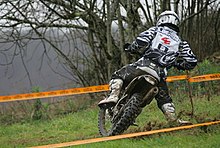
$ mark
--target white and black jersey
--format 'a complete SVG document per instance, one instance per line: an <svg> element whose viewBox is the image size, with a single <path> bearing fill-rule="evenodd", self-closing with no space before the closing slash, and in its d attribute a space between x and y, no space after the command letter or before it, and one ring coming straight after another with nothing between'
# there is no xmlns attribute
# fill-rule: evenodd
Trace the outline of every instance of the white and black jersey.
<svg viewBox="0 0 220 148"><path fill-rule="evenodd" d="M196 57L193 53L191 49L186 41L181 41L180 37L179 37L177 32L170 28L166 26L162 26L164 27L152 27L145 31L139 34L135 41L131 44L130 48L132 48L129 50L133 51L137 50L143 47L146 47L146 51L144 55L144 57L149 59L151 60L162 67L169 67L174 66L175 61L177 61L177 59L182 59L185 63L189 64L184 68L186 69L190 69L194 68L197 62L197 58Z"/></svg>
<svg viewBox="0 0 220 148"><path fill-rule="evenodd" d="M144 55L137 61L133 63L126 65L120 69L114 72L111 79L119 79L123 80L123 88L130 84L130 82L139 76L149 74L153 76L159 80L158 86L159 90L155 98L157 101L158 106L162 111L162 106L167 103L172 103L172 100L169 94L168 88L165 80L167 75L167 69L173 66L181 70L188 70L192 69L196 66L197 62L196 57L191 50L190 47L186 41L182 41L178 35L178 26L172 26L169 24L162 24L164 26L152 27L145 31L139 34L139 35L132 44L125 44L124 48L126 52L137 53L136 51L141 48L146 48Z"/></svg>

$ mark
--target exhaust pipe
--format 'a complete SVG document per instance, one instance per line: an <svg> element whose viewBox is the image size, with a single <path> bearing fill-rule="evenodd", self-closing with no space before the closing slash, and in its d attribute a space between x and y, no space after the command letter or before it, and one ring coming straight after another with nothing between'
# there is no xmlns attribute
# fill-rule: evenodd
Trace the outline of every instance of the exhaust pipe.
<svg viewBox="0 0 220 148"><path fill-rule="evenodd" d="M148 92L143 98L143 100L141 104L140 103L140 107L144 107L148 104L150 104L150 103L157 94L159 90L158 87L154 87L152 88L148 91Z"/></svg>

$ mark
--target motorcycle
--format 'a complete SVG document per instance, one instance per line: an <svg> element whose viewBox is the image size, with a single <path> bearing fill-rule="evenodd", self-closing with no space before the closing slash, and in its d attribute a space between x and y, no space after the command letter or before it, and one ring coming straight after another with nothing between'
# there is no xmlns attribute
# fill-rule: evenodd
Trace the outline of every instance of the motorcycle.
<svg viewBox="0 0 220 148"><path fill-rule="evenodd" d="M158 92L159 89L158 89L157 85L160 79L156 73L150 74L147 73L145 74L137 77L133 79L121 93L119 97L120 98L116 105L110 108L104 107L100 107L99 109L98 120L98 125L99 133L103 136L112 136L121 134L126 130L132 125L135 125L135 121L142 111L143 108L149 104L150 104L153 99Z"/></svg>

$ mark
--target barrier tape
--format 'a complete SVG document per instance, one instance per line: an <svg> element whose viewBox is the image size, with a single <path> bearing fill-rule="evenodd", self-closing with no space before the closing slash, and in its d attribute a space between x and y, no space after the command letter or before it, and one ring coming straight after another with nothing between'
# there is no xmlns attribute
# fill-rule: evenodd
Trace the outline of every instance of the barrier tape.
<svg viewBox="0 0 220 148"><path fill-rule="evenodd" d="M21 94L5 96L0 96L0 103L3 102L15 101L24 100L37 99L42 98L57 97L70 95L81 94L98 92L107 91L109 90L109 85L100 85L98 86L93 86L81 88L77 88L62 90L51 91L47 92L31 93L25 94ZM190 82L198 82L214 80L220 80L220 73L216 73L218 74L210 74L198 76L192 77L188 77L187 75L173 76L167 77L166 81L168 82L172 82L174 81L187 79Z"/></svg>
<svg viewBox="0 0 220 148"><path fill-rule="evenodd" d="M205 81L216 80L220 80L220 73L216 73L218 74L210 74L199 76L191 77L187 80L190 82L200 82Z"/></svg>
<svg viewBox="0 0 220 148"><path fill-rule="evenodd" d="M41 146L31 147L34 148L55 148L64 147L80 145L85 144L89 144L99 142L109 141L113 140L117 140L122 139L135 137L142 136L150 135L160 133L162 133L174 131L188 129L203 126L208 126L216 124L220 124L220 121L213 121L215 122L210 122L197 124L191 125L181 126L177 127L169 128L162 129L149 131L143 132L134 133L121 135L113 136L98 138L89 139L73 141L72 142L68 142L56 144L45 145Z"/></svg>
<svg viewBox="0 0 220 148"><path fill-rule="evenodd" d="M199 76L189 77L186 75L173 76L167 77L166 81L169 82L171 82L179 80L184 80L188 79L187 80L192 83L195 82L209 81L214 80L220 80L220 73L215 73L217 74L211 74L203 75Z"/></svg>
<svg viewBox="0 0 220 148"><path fill-rule="evenodd" d="M0 96L0 103L3 102L15 101L24 100L37 99L42 98L55 97L71 95L80 94L89 93L100 92L109 90L109 85L101 85L97 86L93 86L81 88L77 88L62 90L51 91L45 92L35 93L21 94L6 96Z"/></svg>
<svg viewBox="0 0 220 148"><path fill-rule="evenodd" d="M187 79L187 75L181 75L177 76L173 76L167 77L166 82L173 82L174 81Z"/></svg>

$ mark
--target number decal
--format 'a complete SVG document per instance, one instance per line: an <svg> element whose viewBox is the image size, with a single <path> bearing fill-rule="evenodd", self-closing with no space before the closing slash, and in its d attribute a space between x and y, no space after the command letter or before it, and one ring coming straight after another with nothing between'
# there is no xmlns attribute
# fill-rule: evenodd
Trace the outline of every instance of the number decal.
<svg viewBox="0 0 220 148"><path fill-rule="evenodd" d="M167 47L166 47L160 43L158 45L158 49L162 51L166 52L170 49Z"/></svg>

